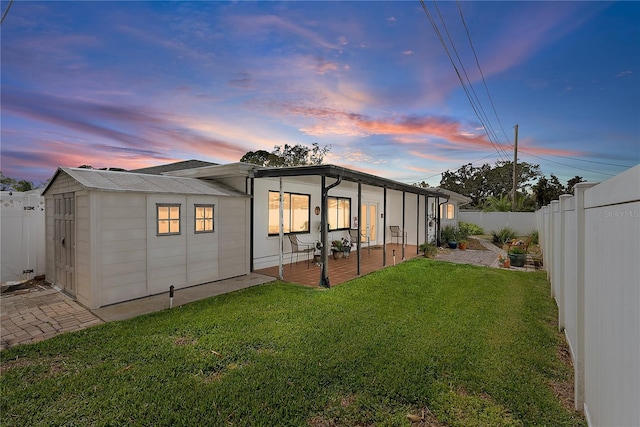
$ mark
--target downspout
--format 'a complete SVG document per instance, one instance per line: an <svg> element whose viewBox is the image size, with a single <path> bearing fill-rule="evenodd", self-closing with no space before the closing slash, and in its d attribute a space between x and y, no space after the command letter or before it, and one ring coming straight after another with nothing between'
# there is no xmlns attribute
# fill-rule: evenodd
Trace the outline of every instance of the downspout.
<svg viewBox="0 0 640 427"><path fill-rule="evenodd" d="M329 186L326 186L326 178L323 174L321 181L322 190L321 199L321 227L322 257L321 275L319 283L319 286L325 288L330 288L328 261L328 253L329 249L327 245L328 241L328 219L327 215L328 203L328 191L341 183L342 177L338 176L337 181Z"/></svg>

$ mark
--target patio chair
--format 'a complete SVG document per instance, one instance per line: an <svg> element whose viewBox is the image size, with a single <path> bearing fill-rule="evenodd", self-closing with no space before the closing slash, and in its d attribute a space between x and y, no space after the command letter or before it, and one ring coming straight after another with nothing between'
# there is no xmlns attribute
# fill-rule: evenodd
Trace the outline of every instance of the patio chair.
<svg viewBox="0 0 640 427"><path fill-rule="evenodd" d="M393 242L393 238L396 238L396 244L398 244L399 238L404 238L403 240L403 244L406 243L406 239L407 233L402 230L399 226L390 226L391 235L391 239Z"/></svg>
<svg viewBox="0 0 640 427"><path fill-rule="evenodd" d="M349 230L350 240L351 242L357 245L358 239L358 230L356 229L351 229ZM370 253L370 238L364 233L362 233L361 236L362 240L366 239L367 247L369 255Z"/></svg>
<svg viewBox="0 0 640 427"><path fill-rule="evenodd" d="M314 244L305 243L301 242L295 234L289 234L288 236L290 241L292 250L291 255L291 259L290 263L293 264L293 254L296 253L296 263L298 262L298 258L300 253L307 253L307 263L308 269L310 265L310 261L309 254L314 251Z"/></svg>

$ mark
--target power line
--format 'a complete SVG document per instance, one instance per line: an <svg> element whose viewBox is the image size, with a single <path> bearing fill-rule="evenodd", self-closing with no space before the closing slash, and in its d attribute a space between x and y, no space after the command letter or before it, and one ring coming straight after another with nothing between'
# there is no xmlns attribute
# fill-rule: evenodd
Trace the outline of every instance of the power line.
<svg viewBox="0 0 640 427"><path fill-rule="evenodd" d="M582 168L577 167L565 164L548 159L532 154L529 151L528 155L539 159L554 163L563 166L570 168L584 171L603 175L611 176L615 176L615 175L603 172L600 172L588 169Z"/></svg>
<svg viewBox="0 0 640 427"><path fill-rule="evenodd" d="M484 123L466 86L454 61L443 37L437 25L427 7L424 0L420 0L423 10L430 22L451 63L462 86L466 96L469 101L476 116L481 123L490 142L498 154L501 160L503 160L502 154L504 153L504 149L493 141L489 132L490 126L488 126Z"/></svg>
<svg viewBox="0 0 640 427"><path fill-rule="evenodd" d="M479 98L469 77L463 62L459 55L458 51L449 31L445 21L435 0L434 1L434 5L451 46L464 75L469 88L470 88L473 95L474 100L470 99L473 105L476 105L480 111L483 118L481 121L487 130L491 132L498 146L506 156L506 153L498 141L496 133L491 124ZM467 97L471 98L470 95Z"/></svg>
<svg viewBox="0 0 640 427"><path fill-rule="evenodd" d="M505 131L496 110L495 105L489 91L488 86L486 82L485 77L480 65L479 60L474 47L470 33L463 15L459 0L456 1L460 16L462 22L466 32L469 42L471 48L473 52L476 63L481 76L488 97L493 110L504 136L509 144L510 144L507 133Z"/></svg>
<svg viewBox="0 0 640 427"><path fill-rule="evenodd" d="M490 157L492 157L494 156L493 152L492 154L488 155L474 161L465 163L465 165L468 164L473 164ZM442 175L445 171L441 172L418 180L419 181L424 181L437 176L440 175Z"/></svg>
<svg viewBox="0 0 640 427"><path fill-rule="evenodd" d="M0 26L3 22L4 23L6 17L12 5L14 0L9 0L7 7L2 15L1 19L0 20Z"/></svg>
<svg viewBox="0 0 640 427"><path fill-rule="evenodd" d="M627 168L632 167L629 165L623 165L610 163L595 161L590 160L582 159L556 154L548 154L555 157L559 157L566 158L571 160L587 162L596 164L600 164L605 165L618 167ZM525 148L521 148L522 151L531 151Z"/></svg>

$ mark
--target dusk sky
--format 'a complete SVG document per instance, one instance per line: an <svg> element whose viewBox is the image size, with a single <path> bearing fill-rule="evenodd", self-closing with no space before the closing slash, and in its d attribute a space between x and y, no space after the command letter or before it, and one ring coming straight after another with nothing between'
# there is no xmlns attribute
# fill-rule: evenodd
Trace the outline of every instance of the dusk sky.
<svg viewBox="0 0 640 427"><path fill-rule="evenodd" d="M238 162L244 153L286 144L332 145L326 162L409 183L423 180L438 186L441 173L472 162L477 166L513 157L514 125L519 124L519 160L540 165L544 175L556 174L563 183L577 174L590 181L602 181L640 163L640 2L425 2L470 95L477 97L472 108L446 51L419 1L164 2L14 1L1 28L1 168L4 175L39 183L51 177L58 166L75 167L84 164L131 169L190 159L223 163ZM2 12L9 3L1 0Z"/></svg>

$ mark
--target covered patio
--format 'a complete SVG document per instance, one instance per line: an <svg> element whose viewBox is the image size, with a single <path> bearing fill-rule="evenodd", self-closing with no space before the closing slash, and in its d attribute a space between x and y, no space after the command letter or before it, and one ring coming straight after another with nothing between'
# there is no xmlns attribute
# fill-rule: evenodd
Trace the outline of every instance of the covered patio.
<svg viewBox="0 0 640 427"><path fill-rule="evenodd" d="M362 248L360 263L360 276L379 270L385 267L394 265L394 252L396 265L402 261L402 244L386 244L386 251L379 245L368 248ZM298 262L283 265L283 280L288 282L301 284L314 287L318 286L321 280L321 266L315 263L312 255L308 267L306 259L300 258ZM358 253L354 249L349 257L338 259L328 258L328 270L330 274L332 286L340 284L358 277L357 270L357 259ZM275 266L254 271L257 273L278 278L279 267ZM405 245L405 261L418 256L416 245ZM386 252L386 266L383 262L383 255Z"/></svg>

